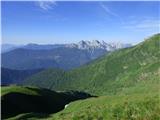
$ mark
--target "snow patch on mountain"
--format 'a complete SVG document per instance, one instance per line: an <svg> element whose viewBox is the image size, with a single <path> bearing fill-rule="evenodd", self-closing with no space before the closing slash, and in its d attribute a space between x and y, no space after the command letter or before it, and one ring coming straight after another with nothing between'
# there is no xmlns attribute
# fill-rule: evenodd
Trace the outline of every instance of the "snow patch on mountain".
<svg viewBox="0 0 160 120"><path fill-rule="evenodd" d="M95 40L89 41L81 40L81 41L77 43L67 44L66 43L66 47L75 48L76 48L84 50L89 50L102 49L108 51L115 51L113 50L124 48L133 46L130 44L116 43L106 43L105 41L101 41Z"/></svg>

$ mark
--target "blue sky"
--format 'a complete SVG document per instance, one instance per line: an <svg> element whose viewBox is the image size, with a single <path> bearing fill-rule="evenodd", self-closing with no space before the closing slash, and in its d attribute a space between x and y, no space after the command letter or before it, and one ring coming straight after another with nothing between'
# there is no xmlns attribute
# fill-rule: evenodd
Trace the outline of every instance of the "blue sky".
<svg viewBox="0 0 160 120"><path fill-rule="evenodd" d="M160 2L128 2L79 2L64 2L60 1L56 2L54 1L46 2L42 1L32 2L22 1L20 2L2 2L2 43L23 44L32 43L47 44L64 43L68 43L77 42L81 40L92 40L94 39L103 40L107 42L116 42L131 43L135 44L141 41L145 38L151 35L159 32L158 28L160 24L159 14L159 6Z"/></svg>

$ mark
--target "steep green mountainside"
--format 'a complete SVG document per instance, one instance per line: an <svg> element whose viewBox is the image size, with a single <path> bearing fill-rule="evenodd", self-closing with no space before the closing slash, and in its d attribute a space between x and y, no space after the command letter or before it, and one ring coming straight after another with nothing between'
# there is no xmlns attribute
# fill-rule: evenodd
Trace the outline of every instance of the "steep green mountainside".
<svg viewBox="0 0 160 120"><path fill-rule="evenodd" d="M94 61L89 64L62 74L58 77L54 75L54 71L49 71L41 72L41 74L34 75L34 76L30 78L25 81L25 85L30 85L42 87L51 86L48 88L55 90L83 90L83 91L98 95L116 94L122 91L125 91L132 87L142 84L156 84L159 82L160 74L160 34L157 34L147 39L143 42L131 48L121 49ZM44 86L42 81L45 81L46 86ZM50 75L49 79L48 75ZM37 77L40 76L42 77Z"/></svg>
<svg viewBox="0 0 160 120"><path fill-rule="evenodd" d="M1 107L2 113L1 111L2 119L12 117L19 114L32 112L35 113L39 113L48 114L57 112L63 109L65 105L72 101L80 99L84 99L92 96L88 94L83 92L75 91L61 92L57 92L45 89L36 88L30 87L10 86L6 86L8 87L2 87L1 90Z"/></svg>

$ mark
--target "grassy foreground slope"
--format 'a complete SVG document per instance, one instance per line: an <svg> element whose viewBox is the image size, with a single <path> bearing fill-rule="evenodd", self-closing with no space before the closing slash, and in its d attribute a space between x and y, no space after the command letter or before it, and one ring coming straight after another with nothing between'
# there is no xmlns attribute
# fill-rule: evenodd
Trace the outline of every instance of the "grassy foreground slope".
<svg viewBox="0 0 160 120"><path fill-rule="evenodd" d="M149 90L144 93L138 94L134 93L134 94L130 92L130 95L119 95L107 96L103 96L96 98L90 98L85 100L81 100L74 102L70 103L67 108L66 108L60 112L53 114L49 115L43 114L37 114L33 113L21 114L10 119L8 120L24 120L22 119L37 120L41 119L48 120L159 120L160 118L160 101L159 97L158 92L149 92Z"/></svg>
<svg viewBox="0 0 160 120"><path fill-rule="evenodd" d="M81 92L75 91L61 92L57 92L45 89L36 88L30 87L10 86L6 87L2 87L1 100L1 105L2 111L1 113L2 119L13 117L19 114L32 112L35 113L43 113L42 116L44 115L46 116L49 114L57 112L63 109L65 105L72 101L80 99L84 99L92 96L89 96L91 95Z"/></svg>
<svg viewBox="0 0 160 120"><path fill-rule="evenodd" d="M135 95L130 95L128 96L114 96L106 97L92 98L87 100L74 102L70 104L69 105L66 109L61 112L57 113L51 117L49 118L52 120L54 119L59 120L159 120L160 116L159 98L155 95L149 95L151 96L145 95L141 96Z"/></svg>
<svg viewBox="0 0 160 120"><path fill-rule="evenodd" d="M81 90L94 94L99 95L103 95L116 94L122 91L126 91L127 93L128 88L130 88L136 86L140 84L145 85L150 85L151 83L156 85L159 81L160 71L160 34L156 34L143 42L134 47L120 50L114 52L101 58L96 60L89 64L81 67L62 74L58 77L54 75L54 71L49 71L41 72L41 74L34 75L34 76L25 81L25 85L26 84L43 87L50 86L50 89L57 90ZM44 86L42 81L45 81L46 86ZM50 75L50 78L48 78L48 75ZM42 77L37 77L40 76Z"/></svg>

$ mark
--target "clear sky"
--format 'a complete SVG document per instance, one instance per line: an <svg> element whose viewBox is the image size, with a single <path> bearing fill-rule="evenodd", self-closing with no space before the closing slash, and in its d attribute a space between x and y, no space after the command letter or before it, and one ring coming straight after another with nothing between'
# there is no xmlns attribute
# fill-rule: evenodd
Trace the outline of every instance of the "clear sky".
<svg viewBox="0 0 160 120"><path fill-rule="evenodd" d="M103 40L107 42L116 42L131 43L135 44L141 41L145 38L151 35L159 32L160 22L160 14L159 8L160 2L126 2L73 2L64 2L60 1L56 2L55 1L45 2L39 1L35 2L20 1L22 2L2 2L2 43L26 44L29 43L50 44L59 43L68 43L77 42L81 40L91 40L95 39L99 40Z"/></svg>

